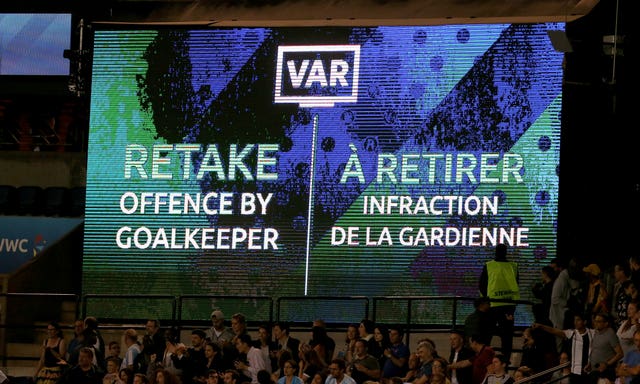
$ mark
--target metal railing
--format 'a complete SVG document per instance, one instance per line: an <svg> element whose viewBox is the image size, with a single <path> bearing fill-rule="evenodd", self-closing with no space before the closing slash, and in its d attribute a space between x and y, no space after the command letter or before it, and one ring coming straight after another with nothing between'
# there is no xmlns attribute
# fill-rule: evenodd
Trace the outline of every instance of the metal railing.
<svg viewBox="0 0 640 384"><path fill-rule="evenodd" d="M565 362L567 363L562 363L554 367L548 369L544 371L539 372L525 378L518 382L518 384L526 384L534 381L540 378L544 378L544 377L557 371L565 368L570 366L571 362ZM570 374L551 380L544 380L545 383L548 384L554 383L570 376Z"/></svg>
<svg viewBox="0 0 640 384"><path fill-rule="evenodd" d="M223 310L228 320L233 313L240 312L246 314L250 328L275 321L287 321L294 328L307 329L313 320L323 318L333 331L342 331L348 324L357 323L366 318L378 323L404 324L407 345L412 333L446 331L459 325L472 310L473 297L451 296L379 296L375 297L357 296L338 297L330 296L287 296L275 298L264 296L190 295L173 296L169 295L122 294L118 295L90 294L84 295L45 293L0 293L1 318L0 323L0 353L3 361L16 358L7 355L7 342L33 342L37 329L44 328L50 320L59 320L64 329L71 330L75 319L84 318L89 315L98 318L103 329L118 329L126 327L142 328L147 319L158 319L163 324L181 329L210 327L210 313L213 308ZM530 301L516 300L511 302L517 305L532 305Z"/></svg>

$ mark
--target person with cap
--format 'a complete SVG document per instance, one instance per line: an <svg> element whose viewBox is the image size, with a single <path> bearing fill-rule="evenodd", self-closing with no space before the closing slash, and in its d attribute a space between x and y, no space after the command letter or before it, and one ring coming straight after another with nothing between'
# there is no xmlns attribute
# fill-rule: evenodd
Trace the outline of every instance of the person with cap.
<svg viewBox="0 0 640 384"><path fill-rule="evenodd" d="M608 300L608 294L606 289L600 278L601 270L597 264L590 264L582 269L586 273L589 283L586 298L585 311L588 317L599 313L608 313L609 311L607 300ZM588 324L591 324L590 319Z"/></svg>
<svg viewBox="0 0 640 384"><path fill-rule="evenodd" d="M520 299L518 263L507 261L507 244L500 243L496 245L494 259L485 264L482 271L479 282L479 289L482 295L491 299L491 312L497 326L496 333L500 338L501 342L501 352L509 359L513 348L514 316L516 304L510 301Z"/></svg>
<svg viewBox="0 0 640 384"><path fill-rule="evenodd" d="M206 333L206 339L217 344L222 348L229 344L233 339L235 335L231 328L226 327L224 323L225 318L223 313L220 309L215 309L211 314L212 327L209 328Z"/></svg>

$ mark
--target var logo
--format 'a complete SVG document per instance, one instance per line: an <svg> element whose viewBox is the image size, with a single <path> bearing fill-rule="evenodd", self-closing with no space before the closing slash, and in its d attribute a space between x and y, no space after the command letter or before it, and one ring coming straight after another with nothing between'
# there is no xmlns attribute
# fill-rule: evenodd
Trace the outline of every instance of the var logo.
<svg viewBox="0 0 640 384"><path fill-rule="evenodd" d="M337 102L357 102L360 49L360 45L314 45L312 46L278 46L278 52L274 103L297 103L304 107L331 107Z"/></svg>

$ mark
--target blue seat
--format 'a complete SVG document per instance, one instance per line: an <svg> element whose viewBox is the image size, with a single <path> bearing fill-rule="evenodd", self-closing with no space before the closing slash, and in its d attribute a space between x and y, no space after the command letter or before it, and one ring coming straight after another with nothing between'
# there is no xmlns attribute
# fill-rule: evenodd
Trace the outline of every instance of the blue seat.
<svg viewBox="0 0 640 384"><path fill-rule="evenodd" d="M17 191L15 186L9 185L0 185L0 215L10 215L15 214L17 200L16 202Z"/></svg>
<svg viewBox="0 0 640 384"><path fill-rule="evenodd" d="M43 188L38 186L21 186L17 188L17 215L29 215L36 216L42 214L43 202Z"/></svg>
<svg viewBox="0 0 640 384"><path fill-rule="evenodd" d="M69 189L65 187L48 187L44 189L43 208L43 214L46 216L67 216L70 210L70 202Z"/></svg>
<svg viewBox="0 0 640 384"><path fill-rule="evenodd" d="M74 187L69 190L70 196L70 205L69 216L74 217L83 216L85 212L85 199L86 187Z"/></svg>

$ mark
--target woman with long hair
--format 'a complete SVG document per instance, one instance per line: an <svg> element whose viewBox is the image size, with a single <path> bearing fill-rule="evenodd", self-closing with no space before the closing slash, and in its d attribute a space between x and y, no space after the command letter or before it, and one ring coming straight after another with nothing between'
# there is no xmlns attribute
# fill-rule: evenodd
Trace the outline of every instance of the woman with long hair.
<svg viewBox="0 0 640 384"><path fill-rule="evenodd" d="M317 351L319 356L323 361L326 365L333 357L329 355L332 353L329 338L325 328L320 326L312 326L312 337L310 341L309 340L309 345L313 350ZM306 352L303 347L301 351L302 353Z"/></svg>
<svg viewBox="0 0 640 384"><path fill-rule="evenodd" d="M327 365L323 359L319 356L318 352L314 349L310 349L305 352L302 356L299 366L299 372L298 376L303 379L304 383L309 383L318 371L319 372L325 370L327 367Z"/></svg>
<svg viewBox="0 0 640 384"><path fill-rule="evenodd" d="M220 372L223 372L227 369L229 369L229 367L224 366L224 360L222 356L222 349L218 343L213 342L209 342L205 344L204 350L206 361L205 368L204 372L209 372L213 370Z"/></svg>
<svg viewBox="0 0 640 384"><path fill-rule="evenodd" d="M353 358L355 347L356 340L358 339L358 325L354 324L349 324L345 336L345 343L342 351L338 353L338 357L344 359L347 364L350 364Z"/></svg>
<svg viewBox="0 0 640 384"><path fill-rule="evenodd" d="M638 318L640 314L638 310L640 302L636 299L629 302L627 306L627 319L623 321L617 330L616 334L619 340L622 349L625 355L636 348L633 342L633 336L638 326Z"/></svg>
<svg viewBox="0 0 640 384"><path fill-rule="evenodd" d="M373 335L374 343L372 343L372 350L367 351L369 354L377 359L379 363L380 367L383 367L387 358L384 354L384 351L390 347L391 343L388 329L385 325L379 324L375 326Z"/></svg>
<svg viewBox="0 0 640 384"><path fill-rule="evenodd" d="M153 375L152 375L150 380L150 384L181 384L180 378L169 370L161 368L154 371Z"/></svg>
<svg viewBox="0 0 640 384"><path fill-rule="evenodd" d="M51 321L47 326L47 337L44 341L41 349L40 358L36 367L34 381L37 384L55 384L60 378L62 374L61 365L66 354L66 345L60 325L56 322Z"/></svg>

